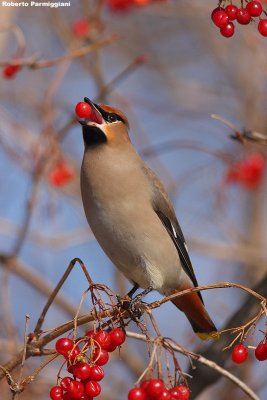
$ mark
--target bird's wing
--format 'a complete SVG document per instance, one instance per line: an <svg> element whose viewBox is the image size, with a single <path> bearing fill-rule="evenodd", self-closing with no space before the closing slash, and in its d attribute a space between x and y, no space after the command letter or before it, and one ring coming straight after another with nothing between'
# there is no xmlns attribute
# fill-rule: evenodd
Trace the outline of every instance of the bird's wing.
<svg viewBox="0 0 267 400"><path fill-rule="evenodd" d="M164 187L161 182L157 176L152 170L145 166L144 171L148 178L152 187L152 203L154 210L158 216L165 227L173 242L178 252L182 267L193 283L195 287L199 285L198 284L193 268L188 252L184 236L175 214L175 212L167 193ZM199 291L198 294L202 301L202 297Z"/></svg>

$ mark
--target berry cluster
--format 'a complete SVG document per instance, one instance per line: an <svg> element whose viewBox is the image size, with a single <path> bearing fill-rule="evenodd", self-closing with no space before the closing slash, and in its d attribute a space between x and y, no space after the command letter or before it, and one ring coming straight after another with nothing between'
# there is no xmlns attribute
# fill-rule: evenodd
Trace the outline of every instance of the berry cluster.
<svg viewBox="0 0 267 400"><path fill-rule="evenodd" d="M131 389L128 394L128 400L188 400L190 395L189 388L184 385L177 385L172 388L168 389L165 385L162 379L156 379L152 378L146 380L141 383L140 387L136 387Z"/></svg>
<svg viewBox="0 0 267 400"><path fill-rule="evenodd" d="M232 361L237 364L240 364L245 362L248 358L249 353L248 352L248 348L241 343L235 345L232 352ZM267 343L265 342L263 343L259 343L256 348L255 351L255 358L259 361L263 361L267 360Z"/></svg>
<svg viewBox="0 0 267 400"><path fill-rule="evenodd" d="M62 187L66 184L73 180L75 176L75 173L73 169L64 159L59 159L53 166L51 170L48 175L48 180L51 186L56 187Z"/></svg>
<svg viewBox="0 0 267 400"><path fill-rule="evenodd" d="M243 2L241 2L241 7L237 7L237 6L231 3L225 7L221 7L221 0L218 7L213 10L211 14L211 18L213 22L220 30L221 35L228 38L233 36L235 31L235 26L232 21L236 20L239 24L243 25L247 25L256 18L259 18L258 27L259 33L263 36L267 36L267 18L261 18L261 15L266 13L263 9L262 5L259 0L246 1L246 7L243 6Z"/></svg>
<svg viewBox="0 0 267 400"><path fill-rule="evenodd" d="M21 66L19 64L17 65L9 65L5 66L2 72L3 77L6 79L10 79L15 78L16 74L21 70Z"/></svg>
<svg viewBox="0 0 267 400"><path fill-rule="evenodd" d="M253 153L249 155L243 160L233 163L229 168L226 174L226 183L237 183L246 188L252 190L257 188L261 184L264 174L265 170L266 162L263 156L259 153Z"/></svg>
<svg viewBox="0 0 267 400"><path fill-rule="evenodd" d="M75 21L74 22L72 25L72 31L75 36L79 38L83 38L89 35L90 31L90 27L91 28L89 23L88 20L84 19L80 19Z"/></svg>
<svg viewBox="0 0 267 400"><path fill-rule="evenodd" d="M73 377L67 376L63 378L58 378L58 384L50 389L50 398L53 400L91 400L96 397L101 393L101 386L99 383L104 377L104 371L102 366L108 363L109 359L109 352L113 352L117 347L122 345L126 338L125 332L120 328L114 328L109 331L103 330L96 331L92 330L86 332L85 337L75 342L69 338L62 338L56 341L56 351L60 354L64 356L67 362L67 370ZM83 342L85 344L81 350L79 344Z"/></svg>

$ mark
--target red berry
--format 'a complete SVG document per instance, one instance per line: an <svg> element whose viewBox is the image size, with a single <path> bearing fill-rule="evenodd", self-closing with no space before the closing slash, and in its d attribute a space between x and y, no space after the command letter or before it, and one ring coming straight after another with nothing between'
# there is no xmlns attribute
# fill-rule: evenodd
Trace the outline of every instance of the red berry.
<svg viewBox="0 0 267 400"><path fill-rule="evenodd" d="M236 345L235 346L232 352L232 361L235 363L239 364L243 363L247 360L248 356L248 349L241 343Z"/></svg>
<svg viewBox="0 0 267 400"><path fill-rule="evenodd" d="M227 14L224 10L217 10L219 11L215 11L212 16L212 20L217 27L221 28L225 26L228 23L229 19L228 15Z"/></svg>
<svg viewBox="0 0 267 400"><path fill-rule="evenodd" d="M96 366L92 366L90 372L90 379L92 379L94 381L99 381L103 379L104 377L104 370L100 367L102 366L94 365Z"/></svg>
<svg viewBox="0 0 267 400"><path fill-rule="evenodd" d="M53 167L48 176L48 180L51 185L55 187L61 187L63 186L74 179L75 175L75 173L71 166L64 160L63 161L62 159L57 161L57 162Z"/></svg>
<svg viewBox="0 0 267 400"><path fill-rule="evenodd" d="M168 389L165 388L162 393L158 398L157 396L157 400L171 400L171 395Z"/></svg>
<svg viewBox="0 0 267 400"><path fill-rule="evenodd" d="M74 345L74 343L71 339L67 338L61 338L57 340L55 347L57 352L62 355L67 356L68 356L69 352L73 349Z"/></svg>
<svg viewBox="0 0 267 400"><path fill-rule="evenodd" d="M85 390L86 394L92 397L97 397L101 392L101 387L99 383L95 381L88 381L85 386Z"/></svg>
<svg viewBox="0 0 267 400"><path fill-rule="evenodd" d="M255 355L256 359L260 361L264 361L267 360L267 343L261 344L261 343L256 347L255 351Z"/></svg>
<svg viewBox="0 0 267 400"><path fill-rule="evenodd" d="M251 20L251 16L249 12L248 12L246 8L239 8L237 14L236 18L239 23L243 25L249 24Z"/></svg>
<svg viewBox="0 0 267 400"><path fill-rule="evenodd" d="M231 21L236 19L238 10L238 7L232 4L229 4L229 5L225 7L225 12L226 12L228 16Z"/></svg>
<svg viewBox="0 0 267 400"><path fill-rule="evenodd" d="M220 7L216 7L215 10L214 8L211 14L211 19L213 19L213 15L218 11L224 11L224 8Z"/></svg>
<svg viewBox="0 0 267 400"><path fill-rule="evenodd" d="M132 388L128 393L128 400L146 400L147 398L145 391L141 388Z"/></svg>
<svg viewBox="0 0 267 400"><path fill-rule="evenodd" d="M237 162L231 166L227 173L226 182L231 182L238 183L249 189L255 189L262 181L264 175L266 162L264 158L261 154L257 153L252 153L243 161Z"/></svg>
<svg viewBox="0 0 267 400"><path fill-rule="evenodd" d="M89 119L91 117L92 113L92 109L90 105L88 103L84 102L80 102L76 104L75 111L78 117L81 118L85 118Z"/></svg>
<svg viewBox="0 0 267 400"><path fill-rule="evenodd" d="M51 388L50 393L50 398L53 400L62 400L63 398L63 391L61 387L59 386L55 386Z"/></svg>
<svg viewBox="0 0 267 400"><path fill-rule="evenodd" d="M70 374L74 374L73 373L74 366L68 362L67 365L67 370Z"/></svg>
<svg viewBox="0 0 267 400"><path fill-rule="evenodd" d="M85 391L85 389L83 383L79 381L72 380L70 383L69 388L68 386L67 392L70 397L74 399L79 399L84 395Z"/></svg>
<svg viewBox="0 0 267 400"><path fill-rule="evenodd" d="M265 166L265 160L261 154L255 153L251 153L247 158L241 165L240 170L240 180L243 185L248 188L253 189L257 187L261 182L264 174Z"/></svg>
<svg viewBox="0 0 267 400"><path fill-rule="evenodd" d="M101 347L101 348L106 349L109 347L112 341L111 342L111 338L108 332L106 331L100 331L98 332L97 332L94 339L98 342Z"/></svg>
<svg viewBox="0 0 267 400"><path fill-rule="evenodd" d="M177 386L176 386L169 391L171 395L171 399L176 400L176 399L181 400L188 400L190 395L190 392L188 387L183 385L179 385Z"/></svg>
<svg viewBox="0 0 267 400"><path fill-rule="evenodd" d="M84 19L80 19L80 20L75 21L72 26L72 30L75 36L83 38L81 37L83 37L87 36L90 30L90 25L88 21Z"/></svg>
<svg viewBox="0 0 267 400"><path fill-rule="evenodd" d="M267 35L267 19L261 19L258 24L258 30L261 35L266 37Z"/></svg>
<svg viewBox="0 0 267 400"><path fill-rule="evenodd" d="M67 391L68 387L69 387L70 383L73 379L69 377L65 377L61 380L60 384L61 388L65 391Z"/></svg>
<svg viewBox="0 0 267 400"><path fill-rule="evenodd" d="M90 330L86 332L84 336L91 338L95 339L94 338L96 333L94 330ZM89 341L90 343L90 340Z"/></svg>
<svg viewBox="0 0 267 400"><path fill-rule="evenodd" d="M63 396L63 400L72 400L72 396L71 398L68 393L64 393Z"/></svg>
<svg viewBox="0 0 267 400"><path fill-rule="evenodd" d="M113 343L111 342L109 346L107 346L109 347L104 350L107 350L108 352L112 352L116 350L117 346Z"/></svg>
<svg viewBox="0 0 267 400"><path fill-rule="evenodd" d="M150 380L147 386L146 387L146 392L148 395L153 397L160 396L165 388L163 381L160 379L150 379Z"/></svg>
<svg viewBox="0 0 267 400"><path fill-rule="evenodd" d="M81 380L85 380L89 378L90 377L91 369L90 365L87 363L79 363L75 365L73 371L74 376L80 379Z"/></svg>
<svg viewBox="0 0 267 400"><path fill-rule="evenodd" d="M125 333L122 329L118 328L116 328L110 331L110 333L111 343L117 346L118 346L122 345L125 341L126 337Z"/></svg>
<svg viewBox="0 0 267 400"><path fill-rule="evenodd" d="M100 366L104 365L108 362L109 358L109 355L107 351L103 349L97 348L94 352L93 357L92 355L92 360L94 361L96 365Z"/></svg>
<svg viewBox="0 0 267 400"><path fill-rule="evenodd" d="M249 13L252 17L259 17L261 14L263 10L263 8L260 2L258 1L249 1L251 2L247 3L246 8Z"/></svg>
<svg viewBox="0 0 267 400"><path fill-rule="evenodd" d="M141 384L140 386L146 393L147 387L149 385L150 379L146 379L148 380L144 380Z"/></svg>
<svg viewBox="0 0 267 400"><path fill-rule="evenodd" d="M9 79L14 78L17 73L21 68L21 66L19 65L8 65L4 67L3 72L3 76L5 79Z"/></svg>
<svg viewBox="0 0 267 400"><path fill-rule="evenodd" d="M137 6L141 6L139 7L145 6L151 3L151 0L133 0L133 4Z"/></svg>
<svg viewBox="0 0 267 400"><path fill-rule="evenodd" d="M233 36L235 28L233 23L232 22L228 22L224 27L220 28L220 32L222 35L223 36L228 38Z"/></svg>
<svg viewBox="0 0 267 400"><path fill-rule="evenodd" d="M122 12L127 11L131 8L133 4L133 0L106 0L107 7L112 11L116 12L117 11Z"/></svg>

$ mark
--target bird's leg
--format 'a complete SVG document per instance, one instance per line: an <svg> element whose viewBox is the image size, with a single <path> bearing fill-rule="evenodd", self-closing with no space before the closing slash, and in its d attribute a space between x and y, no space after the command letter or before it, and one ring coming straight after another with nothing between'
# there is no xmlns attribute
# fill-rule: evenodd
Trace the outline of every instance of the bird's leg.
<svg viewBox="0 0 267 400"><path fill-rule="evenodd" d="M151 286L150 286L144 290L139 294L134 297L131 301L131 303L136 303L137 301L141 301L144 297L152 291L153 291L153 287ZM132 290L136 287L134 287L129 293L130 293L133 291L133 294L137 289L134 291ZM130 295L129 297L131 297Z"/></svg>
<svg viewBox="0 0 267 400"><path fill-rule="evenodd" d="M141 309L137 307L137 304L141 302L144 297L154 289L150 286L137 295L133 298L132 297L137 290L138 290L139 286L136 282L133 287L127 294L124 298L121 298L117 297L119 303L123 308L128 310L130 314L132 319L137 322L138 322L138 320L142 314L142 313Z"/></svg>
<svg viewBox="0 0 267 400"><path fill-rule="evenodd" d="M153 290L153 287L150 286L144 290L139 294L137 295L132 299L131 300L129 306L129 310L133 317L134 315L135 319L140 317L142 315L142 311L139 306L139 309L138 307L138 303L142 302L142 299L149 293Z"/></svg>
<svg viewBox="0 0 267 400"><path fill-rule="evenodd" d="M126 297L130 297L132 300L132 297L137 290L139 289L139 285L136 283L134 283L134 285L131 290L127 293Z"/></svg>
<svg viewBox="0 0 267 400"><path fill-rule="evenodd" d="M132 299L133 294L139 289L139 285L136 283L134 283L134 285L130 291L125 295L127 296L122 297L118 295L117 296L118 303L122 306L124 305L122 304L126 302L129 303L129 298Z"/></svg>

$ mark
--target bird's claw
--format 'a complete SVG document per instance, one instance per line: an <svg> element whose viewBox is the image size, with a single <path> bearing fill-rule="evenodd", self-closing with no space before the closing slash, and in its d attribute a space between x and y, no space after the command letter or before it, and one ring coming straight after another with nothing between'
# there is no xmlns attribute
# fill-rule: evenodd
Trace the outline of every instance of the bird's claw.
<svg viewBox="0 0 267 400"><path fill-rule="evenodd" d="M144 304L142 301L142 296L138 295L136 297L130 300L128 309L131 317L134 321L138 322L140 319L143 313L143 309L142 305Z"/></svg>
<svg viewBox="0 0 267 400"><path fill-rule="evenodd" d="M119 295L116 296L118 303L119 307L125 308L124 307L125 298Z"/></svg>
<svg viewBox="0 0 267 400"><path fill-rule="evenodd" d="M125 297L117 296L118 303L120 307L129 312L130 318L136 322L140 322L139 321L143 313L142 308L140 305L145 303L141 302L142 296L137 295L134 299L132 299L128 296Z"/></svg>

